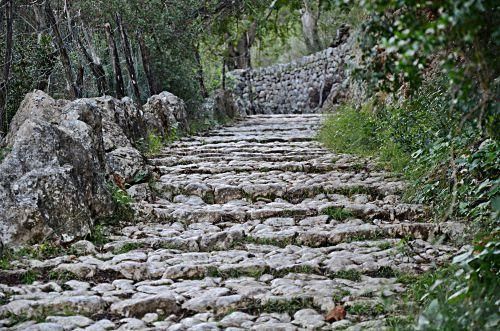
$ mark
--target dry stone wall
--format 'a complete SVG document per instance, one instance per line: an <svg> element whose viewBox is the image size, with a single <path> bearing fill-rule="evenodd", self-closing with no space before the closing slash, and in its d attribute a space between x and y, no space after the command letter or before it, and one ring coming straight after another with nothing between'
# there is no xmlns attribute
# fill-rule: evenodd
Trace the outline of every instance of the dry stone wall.
<svg viewBox="0 0 500 331"><path fill-rule="evenodd" d="M332 47L289 63L276 65L269 67L255 69L237 70L228 73L229 79L233 83L232 88L233 92L236 96L240 108L245 109L248 114L314 113L320 111L321 107L331 91L340 91L346 89L348 82L348 77L346 67L348 51L350 43L346 42L336 47Z"/></svg>

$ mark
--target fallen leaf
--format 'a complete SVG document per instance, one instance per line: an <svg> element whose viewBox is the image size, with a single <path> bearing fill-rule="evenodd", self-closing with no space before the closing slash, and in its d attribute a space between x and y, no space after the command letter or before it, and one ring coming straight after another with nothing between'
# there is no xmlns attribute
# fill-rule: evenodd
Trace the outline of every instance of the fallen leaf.
<svg viewBox="0 0 500 331"><path fill-rule="evenodd" d="M123 179L120 175L117 174L113 174L113 178L115 183L120 189L125 190L124 180Z"/></svg>
<svg viewBox="0 0 500 331"><path fill-rule="evenodd" d="M326 315L325 319L327 322L331 322L343 320L346 316L346 311L344 307L342 306L336 306Z"/></svg>

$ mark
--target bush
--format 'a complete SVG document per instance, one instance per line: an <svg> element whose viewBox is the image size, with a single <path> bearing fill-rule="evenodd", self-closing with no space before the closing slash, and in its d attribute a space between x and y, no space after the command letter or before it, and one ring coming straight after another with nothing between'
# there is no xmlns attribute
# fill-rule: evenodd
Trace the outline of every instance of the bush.
<svg viewBox="0 0 500 331"><path fill-rule="evenodd" d="M418 320L417 330L497 330L500 325L500 287L498 281L500 274L500 244L498 238L478 245L453 259L453 265L456 269L455 273L435 281L428 293L423 296L422 300L426 303L426 307Z"/></svg>
<svg viewBox="0 0 500 331"><path fill-rule="evenodd" d="M409 159L409 155L403 151L400 145L393 140L391 133L382 123L374 112L369 110L368 106L360 110L356 110L351 106L343 106L334 114L329 115L322 128L319 134L319 138L325 145L338 153L346 153L369 157L376 156L388 169L398 172L403 171L406 166Z"/></svg>
<svg viewBox="0 0 500 331"><path fill-rule="evenodd" d="M481 243L456 259L452 265L424 275L413 282L407 294L406 305L403 313L409 316L417 316L418 325L410 325L412 318L388 322L396 330L408 329L431 330L497 330L500 319L498 312L500 300L498 285L500 244L498 240L500 205L500 162L500 145L498 140L486 137L477 128L477 121L468 121L461 123L461 119L446 110L452 98L438 88L438 80L423 86L419 91L399 106L370 104L359 111L346 105L327 118L319 136L326 146L340 153L350 153L362 156L374 156L392 170L403 170L404 176L409 183L406 195L407 200L429 206L436 221L463 221L472 229L463 234L462 243L471 241L475 235ZM416 301L420 305L415 308L410 303Z"/></svg>

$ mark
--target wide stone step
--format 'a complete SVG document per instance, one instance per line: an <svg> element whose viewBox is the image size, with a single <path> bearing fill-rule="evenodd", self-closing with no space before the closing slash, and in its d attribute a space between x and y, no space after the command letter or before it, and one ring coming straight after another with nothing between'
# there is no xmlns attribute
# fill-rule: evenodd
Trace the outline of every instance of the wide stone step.
<svg viewBox="0 0 500 331"><path fill-rule="evenodd" d="M288 245L282 248L274 245L243 243L240 249L217 250L206 252L187 252L170 248L155 249L147 248L135 249L125 252L108 252L94 256L64 257L42 261L30 260L25 265L42 280L73 279L104 282L119 278L141 281L151 279L166 279L170 280L199 279L209 276L213 277L234 278L245 276L258 277L267 274L284 276L291 272L298 272L325 276L333 279L350 277L345 272L355 273L357 279L363 274L375 277L392 277L401 272L420 272L428 270L434 265L446 261L455 250L450 247L442 245L433 245L423 240L388 239L349 242L318 248L294 245ZM9 286L21 284L23 270L19 268L19 281L12 272Z"/></svg>
<svg viewBox="0 0 500 331"><path fill-rule="evenodd" d="M290 155L284 156L272 154L251 156L247 155L237 155L227 156L215 154L209 154L199 155L191 156L176 156L165 158L151 160L150 164L158 169L162 174L191 173L204 173L211 174L231 172L267 172L271 171L294 172L322 173L331 172L335 170L362 173L370 171L375 173L370 175L377 176L377 164L370 162L361 162L358 160L345 160L332 162L332 160L324 157Z"/></svg>
<svg viewBox="0 0 500 331"><path fill-rule="evenodd" d="M177 153L202 151L217 151L230 153L236 151L252 151L273 152L281 151L283 153L306 152L310 150L317 152L321 150L318 142L312 140L308 141L301 141L283 142L279 144L272 142L257 142L241 141L221 142L210 144L200 139L195 140L191 139L185 139L167 146L160 155L168 156L170 152Z"/></svg>
<svg viewBox="0 0 500 331"><path fill-rule="evenodd" d="M299 221L289 218L272 218L264 220L249 221L242 224L234 223L226 223L218 225L207 223L195 223L188 225L177 223L149 223L120 229L111 237L112 241L103 246L103 251L108 252L118 252L129 249L138 248L150 249L165 248L195 252L201 251L205 252L242 247L249 243L285 247L289 245L312 247L325 247L334 245L344 242L351 242L367 240L398 238L406 239L410 238L428 240L453 237L457 230L461 228L459 224L451 223L436 224L419 222L386 222L378 220L367 222L357 219L353 219L344 223L332 220L326 215L312 217L307 217Z"/></svg>
<svg viewBox="0 0 500 331"><path fill-rule="evenodd" d="M234 170L222 173L210 173L210 168L201 167L194 169L192 174L189 169L183 168L180 172L162 176L159 181L154 184L155 191L158 196L171 201L177 196L182 195L199 197L206 203L215 203L222 204L234 200L259 201L274 201L278 199L283 199L289 202L298 203L306 199L312 199L319 200L326 199L333 200L343 198L334 194L352 196L359 194L368 195L367 199L374 198L382 198L386 196L396 194L404 188L405 184L399 181L386 181L384 173L374 174L372 178L367 173L326 172L320 173L322 169L311 166L310 172L290 171L283 172L270 169L268 172L254 172L250 169L246 172ZM269 177L275 180L269 181Z"/></svg>
<svg viewBox="0 0 500 331"><path fill-rule="evenodd" d="M344 279L336 279L300 273L293 273L282 277L275 277L269 274L263 275L259 278L246 277L225 279L220 277L209 277L197 280L187 280L176 282L165 280L152 280L137 282L126 280L116 280L110 283L92 284L85 282L67 282L63 288L54 286L49 293L21 287L12 289L17 292L31 292L26 294L14 294L12 302L0 308L0 316L7 317L15 313L35 320L18 325L19 331L34 326L42 329L73 328L91 326L97 329L115 329L119 325L137 329L158 328L217 330L232 326L238 326L247 329L273 329L279 325L284 325L288 329L311 326L311 318L303 317L313 315L310 310L314 310L315 315L322 316L342 300L348 308L357 304L370 302L375 305L381 302L379 298L396 296L404 290L396 278L388 279L363 276L355 281ZM63 308L68 315L79 315L63 317L55 315ZM354 313L348 318L355 323L362 319ZM2 320L3 326L9 326L9 318ZM317 320L314 325L326 325ZM231 318L223 316L230 313ZM238 310L240 314L231 313Z"/></svg>

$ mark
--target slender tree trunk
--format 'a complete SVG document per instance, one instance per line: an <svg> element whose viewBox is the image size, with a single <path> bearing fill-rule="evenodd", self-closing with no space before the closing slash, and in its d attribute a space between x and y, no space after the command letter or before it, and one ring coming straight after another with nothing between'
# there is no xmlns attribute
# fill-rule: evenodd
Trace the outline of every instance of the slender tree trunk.
<svg viewBox="0 0 500 331"><path fill-rule="evenodd" d="M196 65L197 63L197 77L199 82L201 93L201 95L206 99L209 95L204 82L204 78L203 67L201 61L201 57L199 51L198 45L194 46Z"/></svg>
<svg viewBox="0 0 500 331"><path fill-rule="evenodd" d="M78 35L78 43L80 47L81 51L91 70L95 78L98 91L99 95L104 95L108 93L106 77L104 69L98 58L90 54L87 49L91 48L89 44L85 45L81 37Z"/></svg>
<svg viewBox="0 0 500 331"><path fill-rule="evenodd" d="M115 89L116 97L120 99L125 96L125 92L122 72L120 64L120 61L115 39L114 38L114 34L110 24L106 22L105 29L108 42L109 51L114 73L115 81Z"/></svg>
<svg viewBox="0 0 500 331"><path fill-rule="evenodd" d="M319 51L322 48L318 33L318 28L317 26L320 14L320 1L318 0L317 6L318 6L316 14L314 13L311 7L310 0L303 0L303 8L301 12L302 30L303 30L304 38L308 51L312 53Z"/></svg>
<svg viewBox="0 0 500 331"><path fill-rule="evenodd" d="M228 54L232 61L228 64L229 70L240 69L246 69L251 68L252 64L251 57L251 48L255 41L257 29L257 23L255 20L250 26L248 30L246 30L238 41L235 47L232 43L228 43Z"/></svg>
<svg viewBox="0 0 500 331"><path fill-rule="evenodd" d="M79 64L78 68L77 69L76 84L77 88L81 91L83 91L84 77L85 72L84 69L83 65ZM81 97L84 95L82 94L80 97Z"/></svg>
<svg viewBox="0 0 500 331"><path fill-rule="evenodd" d="M73 70L69 56L68 52L64 44L56 19L52 10L50 6L50 1L46 1L45 6L45 11L49 22L52 28L53 35L55 43L58 49L60 59L63 66L66 80L70 96L73 99L81 97L81 91L76 83L74 76Z"/></svg>
<svg viewBox="0 0 500 331"><path fill-rule="evenodd" d="M222 70L222 89L225 90L226 90L226 66L227 66L226 62L227 62L225 57L223 57Z"/></svg>
<svg viewBox="0 0 500 331"><path fill-rule="evenodd" d="M57 62L57 58L58 52L54 51L43 56L43 61L40 65L42 71L38 80L36 84L36 89L46 91L48 87L49 79ZM47 46L42 45L44 36L46 35L47 28L46 15L44 15L43 4L35 3L33 5L33 10L36 23L37 37L37 42L40 48Z"/></svg>
<svg viewBox="0 0 500 331"><path fill-rule="evenodd" d="M138 30L137 35L142 61L144 71L146 75L150 92L150 95L154 95L158 93L158 85L153 74L151 67L151 63L149 51L146 45L142 32Z"/></svg>
<svg viewBox="0 0 500 331"><path fill-rule="evenodd" d="M118 14L116 14L116 22L118 27L120 31L122 48L126 60L127 68L135 97L137 101L141 101L141 96L133 61L131 48L128 36L123 26L121 16Z"/></svg>
<svg viewBox="0 0 500 331"><path fill-rule="evenodd" d="M10 77L10 73L12 62L13 36L13 0L7 0L5 3L6 9L5 7L6 29L7 27L5 47L4 64L3 71L2 69L3 80L0 84L0 138L3 136L4 128L6 129L7 125L6 113L7 97L8 90Z"/></svg>

